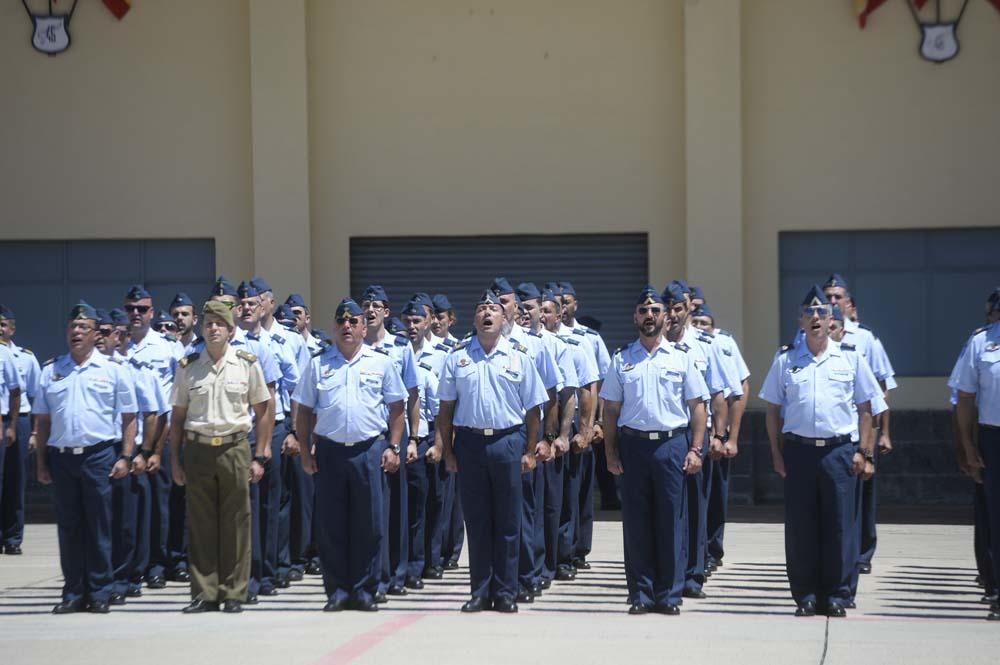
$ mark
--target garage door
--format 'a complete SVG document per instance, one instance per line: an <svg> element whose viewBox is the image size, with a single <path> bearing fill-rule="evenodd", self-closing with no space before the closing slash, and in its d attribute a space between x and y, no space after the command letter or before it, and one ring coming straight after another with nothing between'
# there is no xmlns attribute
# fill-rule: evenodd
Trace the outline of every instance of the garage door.
<svg viewBox="0 0 1000 665"><path fill-rule="evenodd" d="M462 333L468 330L475 302L495 276L506 276L515 287L519 282L530 281L541 287L546 281L570 281L575 287L581 304L578 316L591 316L599 322L601 333L610 349L634 339L636 335L632 320L633 299L648 279L647 234L583 234L579 235L353 238L350 243L351 291L358 298L368 284L380 282L396 305L401 305L416 291L447 294L456 308Z"/></svg>
<svg viewBox="0 0 1000 665"><path fill-rule="evenodd" d="M128 287L133 284L145 284L153 295L155 306L165 308L177 291L186 291L195 299L207 297L214 279L215 261L214 239L188 240L131 240L0 242L0 300L15 311L18 326L16 342L33 350L41 361L66 351L65 324L67 315L73 304L82 299L97 307L109 308L121 306Z"/></svg>

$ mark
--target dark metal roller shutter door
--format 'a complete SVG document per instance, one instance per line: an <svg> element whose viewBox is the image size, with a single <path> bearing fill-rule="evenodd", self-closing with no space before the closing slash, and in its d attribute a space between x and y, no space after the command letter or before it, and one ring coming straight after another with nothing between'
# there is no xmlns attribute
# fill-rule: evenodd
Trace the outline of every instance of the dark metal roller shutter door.
<svg viewBox="0 0 1000 665"><path fill-rule="evenodd" d="M633 298L648 281L648 239L646 234L580 234L576 235L551 235L352 238L350 242L351 294L357 299L368 284L381 283L392 300L396 314L414 292L446 293L455 307L459 318L458 329L463 333L469 329L475 302L496 276L505 276L516 287L520 282L531 281L541 288L546 281L569 281L575 286L580 302L578 316L591 316L601 322L601 332L610 350L635 338L636 334L632 320Z"/></svg>

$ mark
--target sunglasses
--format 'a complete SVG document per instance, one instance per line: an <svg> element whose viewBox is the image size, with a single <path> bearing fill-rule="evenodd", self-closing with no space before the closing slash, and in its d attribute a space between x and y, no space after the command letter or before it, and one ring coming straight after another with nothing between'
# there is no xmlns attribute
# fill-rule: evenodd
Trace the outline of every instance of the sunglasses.
<svg viewBox="0 0 1000 665"><path fill-rule="evenodd" d="M97 331L98 335L102 337L107 337L115 333L114 329L109 328L105 329L100 327Z"/></svg>
<svg viewBox="0 0 1000 665"><path fill-rule="evenodd" d="M655 316L661 314L664 310L659 307L645 307L643 306L638 308L638 313L642 315L650 314Z"/></svg>
<svg viewBox="0 0 1000 665"><path fill-rule="evenodd" d="M362 320L360 317L349 317L343 318L337 322L342 325L346 323L350 324L351 326L355 326L360 324Z"/></svg>
<svg viewBox="0 0 1000 665"><path fill-rule="evenodd" d="M176 331L177 327L175 323L169 322L164 322L159 325L158 328L161 331L167 330L168 331Z"/></svg>
<svg viewBox="0 0 1000 665"><path fill-rule="evenodd" d="M152 308L151 306L141 305L125 305L124 310L130 314L134 313L145 314L149 312Z"/></svg>
<svg viewBox="0 0 1000 665"><path fill-rule="evenodd" d="M831 315L831 308L828 306L810 306L808 307L804 307L802 311L807 316L812 316L827 317Z"/></svg>

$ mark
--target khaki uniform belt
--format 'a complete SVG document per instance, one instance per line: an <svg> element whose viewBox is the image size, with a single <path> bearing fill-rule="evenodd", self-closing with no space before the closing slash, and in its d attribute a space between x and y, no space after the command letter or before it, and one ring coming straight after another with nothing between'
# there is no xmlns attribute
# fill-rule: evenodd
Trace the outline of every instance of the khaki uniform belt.
<svg viewBox="0 0 1000 665"><path fill-rule="evenodd" d="M227 445L233 443L246 439L249 434L241 432L220 436L210 436L197 433L190 431L185 431L185 438L186 442L215 446Z"/></svg>

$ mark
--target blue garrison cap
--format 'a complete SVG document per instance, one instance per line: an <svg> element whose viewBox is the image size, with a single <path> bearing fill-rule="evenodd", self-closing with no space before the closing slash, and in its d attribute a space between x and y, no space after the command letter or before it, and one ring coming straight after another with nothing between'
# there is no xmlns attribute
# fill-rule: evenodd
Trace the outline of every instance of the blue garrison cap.
<svg viewBox="0 0 1000 665"><path fill-rule="evenodd" d="M832 273L827 279L823 286L824 289L829 288L844 288L845 290L849 289L847 280L843 276L838 273Z"/></svg>
<svg viewBox="0 0 1000 665"><path fill-rule="evenodd" d="M385 320L385 325L386 331L390 334L398 334L405 333L406 328L398 317L391 317Z"/></svg>
<svg viewBox="0 0 1000 665"><path fill-rule="evenodd" d="M416 316L425 317L427 313L421 301L412 298L405 306L400 314L402 316Z"/></svg>
<svg viewBox="0 0 1000 665"><path fill-rule="evenodd" d="M822 288L814 284L807 293L801 304L802 307L819 306L830 304L824 293Z"/></svg>
<svg viewBox="0 0 1000 665"><path fill-rule="evenodd" d="M328 345L331 343L331 339L325 331L321 329L317 329L312 332L313 337L320 341L321 345Z"/></svg>
<svg viewBox="0 0 1000 665"><path fill-rule="evenodd" d="M541 293L535 283L525 282L518 285L515 292L519 299L524 300L537 299L541 299Z"/></svg>
<svg viewBox="0 0 1000 665"><path fill-rule="evenodd" d="M273 290L268 282L264 278L256 276L250 280L250 284L254 286L257 289L258 293L273 292Z"/></svg>
<svg viewBox="0 0 1000 665"><path fill-rule="evenodd" d="M681 283L675 280L668 284L662 293L662 299L661 301L668 305L684 301L686 292Z"/></svg>
<svg viewBox="0 0 1000 665"><path fill-rule="evenodd" d="M296 322L296 317L292 312L290 306L283 304L277 307L274 314L274 318L280 323L284 323L289 322L293 324Z"/></svg>
<svg viewBox="0 0 1000 665"><path fill-rule="evenodd" d="M0 320L12 320L17 319L12 309L7 306L3 304L0 304Z"/></svg>
<svg viewBox="0 0 1000 665"><path fill-rule="evenodd" d="M129 326L129 321L126 312L121 308L112 308L109 312L113 325L118 326Z"/></svg>
<svg viewBox="0 0 1000 665"><path fill-rule="evenodd" d="M482 305L501 305L499 295L495 293L490 289L485 290L476 304L477 306Z"/></svg>
<svg viewBox="0 0 1000 665"><path fill-rule="evenodd" d="M350 298L344 298L338 305L335 311L335 320L339 322L355 316L363 316L363 310L357 302Z"/></svg>
<svg viewBox="0 0 1000 665"><path fill-rule="evenodd" d="M839 321L844 322L844 317L842 309L837 305L832 306L832 318Z"/></svg>
<svg viewBox="0 0 1000 665"><path fill-rule="evenodd" d="M561 295L568 295L576 297L576 293L575 289L571 283L567 281L557 283L559 284L559 290Z"/></svg>
<svg viewBox="0 0 1000 665"><path fill-rule="evenodd" d="M704 295L700 287L691 285L690 287L690 296L692 300L697 299L705 300Z"/></svg>
<svg viewBox="0 0 1000 665"><path fill-rule="evenodd" d="M128 291L125 297L128 300L139 300L141 299L152 298L152 296L143 285L132 285Z"/></svg>
<svg viewBox="0 0 1000 665"><path fill-rule="evenodd" d="M177 307L184 306L189 306L194 307L194 304L190 297L184 292L180 292L175 295L168 308L172 310Z"/></svg>
<svg viewBox="0 0 1000 665"><path fill-rule="evenodd" d="M556 304L561 306L561 300L559 296L550 289L546 288L540 292L540 298L542 302L546 301L550 301Z"/></svg>
<svg viewBox="0 0 1000 665"><path fill-rule="evenodd" d="M242 299L255 297L259 295L259 290L252 282L242 281L237 288L236 293L239 298Z"/></svg>
<svg viewBox="0 0 1000 665"><path fill-rule="evenodd" d="M514 289L506 278L502 277L496 277L488 289L498 296L512 294L514 293Z"/></svg>
<svg viewBox="0 0 1000 665"><path fill-rule="evenodd" d="M109 312L106 309L99 308L95 309L96 317L96 321L98 325L114 325L114 322Z"/></svg>
<svg viewBox="0 0 1000 665"><path fill-rule="evenodd" d="M161 324L167 322L174 323L173 319L165 310L159 309L161 310L157 310L151 322L151 326L155 329Z"/></svg>
<svg viewBox="0 0 1000 665"><path fill-rule="evenodd" d="M295 307L300 307L304 309L308 310L308 307L305 302L303 297L297 293L293 293L289 295L284 304L290 308Z"/></svg>
<svg viewBox="0 0 1000 665"><path fill-rule="evenodd" d="M682 279L676 279L671 281L671 284L674 284L678 286L683 294L691 296L691 289L686 281Z"/></svg>
<svg viewBox="0 0 1000 665"><path fill-rule="evenodd" d="M374 284L368 286L364 291L361 298L361 302L369 301L374 302L378 301L387 304L390 302L385 289L380 285Z"/></svg>
<svg viewBox="0 0 1000 665"><path fill-rule="evenodd" d="M211 294L213 296L231 296L235 297L238 295L236 289L230 281L224 276L220 275L217 279L212 289Z"/></svg>
<svg viewBox="0 0 1000 665"><path fill-rule="evenodd" d="M433 311L434 307L433 301L430 295L425 292L418 292L413 294L409 302L414 303L421 307L426 307Z"/></svg>
<svg viewBox="0 0 1000 665"><path fill-rule="evenodd" d="M432 298L432 302L435 313L440 313L450 311L454 309L447 296L443 294L435 294Z"/></svg>
<svg viewBox="0 0 1000 665"><path fill-rule="evenodd" d="M89 304L81 300L78 304L73 307L70 313L69 320L81 320L88 319L98 321L98 317L96 309Z"/></svg>
<svg viewBox="0 0 1000 665"><path fill-rule="evenodd" d="M543 291L550 291L556 296L560 296L562 293L562 288L560 282L551 281L545 283L543 287Z"/></svg>
<svg viewBox="0 0 1000 665"><path fill-rule="evenodd" d="M1000 287L996 287L987 299L987 303L991 305L993 310L1000 308ZM8 318L13 318L13 314Z"/></svg>
<svg viewBox="0 0 1000 665"><path fill-rule="evenodd" d="M700 305L696 306L692 313L692 316L707 317L712 318L714 321L714 316L711 309L707 303Z"/></svg>
<svg viewBox="0 0 1000 665"><path fill-rule="evenodd" d="M660 294L651 286L647 284L640 292L636 300L635 305L642 305L663 304L664 301Z"/></svg>

